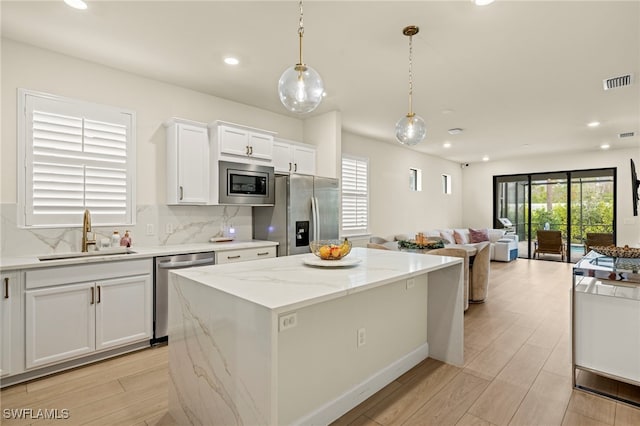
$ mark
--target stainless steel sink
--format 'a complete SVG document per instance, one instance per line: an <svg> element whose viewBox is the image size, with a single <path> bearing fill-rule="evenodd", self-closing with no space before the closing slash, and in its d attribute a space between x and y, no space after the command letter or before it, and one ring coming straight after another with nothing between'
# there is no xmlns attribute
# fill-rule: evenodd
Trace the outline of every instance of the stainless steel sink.
<svg viewBox="0 0 640 426"><path fill-rule="evenodd" d="M102 256L124 255L131 254L135 254L136 252L126 247L120 248L111 248L88 252L57 253L46 255L38 256L38 260L43 261L58 260L67 259L80 258Z"/></svg>

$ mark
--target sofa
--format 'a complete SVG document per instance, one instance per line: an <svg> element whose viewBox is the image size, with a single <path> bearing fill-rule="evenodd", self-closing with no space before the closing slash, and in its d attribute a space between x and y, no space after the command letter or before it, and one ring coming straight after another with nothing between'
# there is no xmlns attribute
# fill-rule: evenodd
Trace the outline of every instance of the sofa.
<svg viewBox="0 0 640 426"><path fill-rule="evenodd" d="M377 244L393 250L398 250L397 241L415 239L417 232L422 232L427 239L432 240L441 240L445 247L452 248L463 246L475 246L484 241L489 241L490 245L490 260L495 261L509 262L518 258L518 236L514 234L506 234L505 229L497 229L485 228L481 229L467 228L451 228L449 229L434 229L409 233L405 233L382 237L374 236L370 237L370 243Z"/></svg>

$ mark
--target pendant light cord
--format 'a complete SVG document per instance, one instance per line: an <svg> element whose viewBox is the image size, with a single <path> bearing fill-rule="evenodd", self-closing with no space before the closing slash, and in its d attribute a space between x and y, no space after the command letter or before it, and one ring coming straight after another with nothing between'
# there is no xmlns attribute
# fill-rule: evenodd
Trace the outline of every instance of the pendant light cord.
<svg viewBox="0 0 640 426"><path fill-rule="evenodd" d="M299 10L300 14L299 21L299 26L298 30L299 38L299 65L303 65L303 38L304 32L303 9L303 4L302 0L300 0L299 3Z"/></svg>
<svg viewBox="0 0 640 426"><path fill-rule="evenodd" d="M410 34L409 39L409 112L408 116L412 116L413 115L412 108L412 94L413 90L412 69L412 37Z"/></svg>

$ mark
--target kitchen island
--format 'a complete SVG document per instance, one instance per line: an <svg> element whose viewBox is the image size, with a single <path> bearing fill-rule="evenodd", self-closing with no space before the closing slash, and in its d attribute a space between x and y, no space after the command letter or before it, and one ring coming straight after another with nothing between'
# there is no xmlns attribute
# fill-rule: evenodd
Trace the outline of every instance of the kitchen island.
<svg viewBox="0 0 640 426"><path fill-rule="evenodd" d="M305 263L317 259L311 254L266 259L237 264L215 265L170 273L169 320L169 369L170 373L169 411L178 424L249 424L254 425L327 424L357 405L428 356L457 365L463 364L463 288L462 259L449 257L355 248L345 260L355 264L343 267L310 266Z"/></svg>

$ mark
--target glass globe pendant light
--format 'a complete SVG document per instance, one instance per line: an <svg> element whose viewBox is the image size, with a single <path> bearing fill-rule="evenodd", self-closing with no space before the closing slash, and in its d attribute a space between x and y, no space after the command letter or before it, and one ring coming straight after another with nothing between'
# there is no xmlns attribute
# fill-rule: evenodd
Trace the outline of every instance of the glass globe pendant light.
<svg viewBox="0 0 640 426"><path fill-rule="evenodd" d="M395 132L397 140L403 144L411 146L416 145L424 139L426 135L426 125L423 119L415 114L412 109L412 94L413 90L412 71L412 37L419 32L419 27L415 26L408 26L403 29L403 34L409 37L409 111L407 115L399 120L396 124Z"/></svg>
<svg viewBox="0 0 640 426"><path fill-rule="evenodd" d="M278 91L281 102L289 111L302 114L311 112L316 109L321 102L324 95L324 89L323 82L319 74L313 68L303 63L303 38L304 32L302 0L300 0L299 5L300 13L298 33L299 37L299 62L293 66L284 71L279 80L278 85Z"/></svg>

